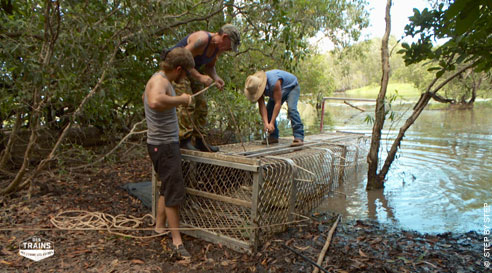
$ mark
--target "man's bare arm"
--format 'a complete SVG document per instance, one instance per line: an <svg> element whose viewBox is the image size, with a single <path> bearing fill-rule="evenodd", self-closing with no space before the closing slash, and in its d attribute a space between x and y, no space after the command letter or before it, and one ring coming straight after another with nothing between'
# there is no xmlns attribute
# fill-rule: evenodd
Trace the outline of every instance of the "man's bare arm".
<svg viewBox="0 0 492 273"><path fill-rule="evenodd" d="M210 63L205 66L205 73L211 77L217 84L217 86L221 91L223 88L225 83L224 82L221 77L218 76L216 72L215 66L218 56L215 56L214 60Z"/></svg>
<svg viewBox="0 0 492 273"><path fill-rule="evenodd" d="M274 108L272 112L272 116L270 121L270 125L274 125L275 120L279 113L281 108L282 100L281 81L282 80L278 80L275 84L273 92L273 98L275 102L275 104Z"/></svg>
<svg viewBox="0 0 492 273"><path fill-rule="evenodd" d="M264 95L263 95L258 99L258 103L259 111L260 115L265 126L266 125L268 124L268 118L266 106L265 107Z"/></svg>
<svg viewBox="0 0 492 273"><path fill-rule="evenodd" d="M199 31L192 34L188 39L188 43L185 47L192 53L193 57L199 56L199 55L203 54L205 49L208 42L208 37L207 32L203 31ZM198 72L195 68L188 70L193 78L198 80L204 84L208 86L213 82L213 78L211 78Z"/></svg>
<svg viewBox="0 0 492 273"><path fill-rule="evenodd" d="M190 102L191 98L189 94L183 94L179 96L170 96L167 91L171 87L169 82L162 79L155 79L154 81L150 82L148 87L147 87L144 95L147 95L148 104L151 109L158 111L163 111L171 109L182 104L186 105Z"/></svg>

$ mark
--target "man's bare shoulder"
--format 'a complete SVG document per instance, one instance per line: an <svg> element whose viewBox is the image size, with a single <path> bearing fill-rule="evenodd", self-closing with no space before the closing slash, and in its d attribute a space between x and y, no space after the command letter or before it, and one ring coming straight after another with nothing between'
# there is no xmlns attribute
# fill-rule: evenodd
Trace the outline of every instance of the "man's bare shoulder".
<svg viewBox="0 0 492 273"><path fill-rule="evenodd" d="M169 88L170 84L169 80L168 80L160 75L153 75L149 80L147 83L146 88L146 90L150 91L159 92L164 92Z"/></svg>
<svg viewBox="0 0 492 273"><path fill-rule="evenodd" d="M191 34L190 35L188 41L193 41L197 39L208 39L208 32L206 31L201 30L194 32Z"/></svg>
<svg viewBox="0 0 492 273"><path fill-rule="evenodd" d="M188 39L188 44L187 48L192 52L195 57L197 53L202 51L206 46L208 42L208 32L204 31L198 31L191 34Z"/></svg>

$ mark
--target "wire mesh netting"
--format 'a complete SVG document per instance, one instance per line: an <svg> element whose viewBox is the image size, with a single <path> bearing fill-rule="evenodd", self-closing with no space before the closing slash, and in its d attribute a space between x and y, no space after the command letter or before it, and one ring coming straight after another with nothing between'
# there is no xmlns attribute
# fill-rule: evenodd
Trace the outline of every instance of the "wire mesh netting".
<svg viewBox="0 0 492 273"><path fill-rule="evenodd" d="M364 161L367 154L367 139L357 135L343 138L339 140L318 140L311 142L306 142L304 146L294 148L284 142L266 147L256 142L221 146L221 152L216 154L187 151L183 150L183 173L187 190L187 195L185 203L180 210L182 225L196 229L187 233L211 241L223 244L238 250L254 251L257 246L275 233L283 231L287 228L288 223L296 219L296 215L307 214L315 208L344 181L348 181ZM159 188L156 182L154 192Z"/></svg>

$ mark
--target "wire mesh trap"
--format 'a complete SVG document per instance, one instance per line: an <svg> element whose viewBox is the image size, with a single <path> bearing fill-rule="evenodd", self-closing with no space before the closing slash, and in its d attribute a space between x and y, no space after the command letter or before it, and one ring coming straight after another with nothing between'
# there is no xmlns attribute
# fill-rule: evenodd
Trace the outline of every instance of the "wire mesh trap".
<svg viewBox="0 0 492 273"><path fill-rule="evenodd" d="M182 233L223 245L242 252L253 252L274 233L284 231L289 223L293 223L318 206L339 184L351 179L365 161L367 150L367 138L361 135L349 134L329 134L298 147L289 147L290 141L281 139L279 143L268 147L257 142L220 146L220 153L208 153L186 150L182 150L182 164L187 196L184 205L180 208L181 226L187 229ZM153 215L155 215L160 183L153 172L152 180L153 190Z"/></svg>

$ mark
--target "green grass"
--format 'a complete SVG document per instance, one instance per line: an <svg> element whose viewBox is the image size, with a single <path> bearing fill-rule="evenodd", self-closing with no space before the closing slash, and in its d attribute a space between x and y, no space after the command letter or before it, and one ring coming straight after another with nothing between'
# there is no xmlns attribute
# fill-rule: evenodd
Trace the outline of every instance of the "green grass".
<svg viewBox="0 0 492 273"><path fill-rule="evenodd" d="M399 96L405 99L417 98L420 97L421 92L412 84L408 83L389 83L386 96L394 95L397 92ZM379 85L369 85L364 87L349 90L345 93L351 97L364 98L376 99L379 93L380 87Z"/></svg>

